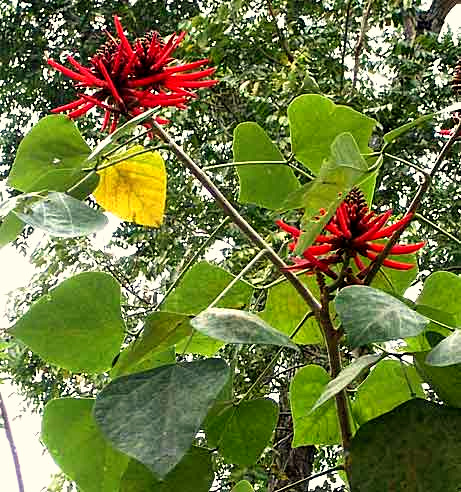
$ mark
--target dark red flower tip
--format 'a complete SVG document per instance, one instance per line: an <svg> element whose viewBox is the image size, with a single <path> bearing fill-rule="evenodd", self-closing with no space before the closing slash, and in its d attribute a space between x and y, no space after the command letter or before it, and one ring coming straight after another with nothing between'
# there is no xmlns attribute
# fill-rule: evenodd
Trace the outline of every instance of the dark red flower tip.
<svg viewBox="0 0 461 492"><path fill-rule="evenodd" d="M337 274L330 269L330 265L343 262L348 258L352 258L359 271L358 277L361 278L366 272L368 267L363 263L360 256L366 257L373 262L385 247L385 243L376 243L372 241L390 237L395 231L404 229L413 218L413 214L408 214L393 224L385 226L392 213L391 209L377 216L369 211L364 196L358 189L353 189L338 208L333 216L324 228L324 232L316 237L314 244L306 249L302 254L303 258L293 258L294 264L286 269L298 271L304 269L312 271L319 270L332 278L336 278ZM422 248L426 242L421 242L414 244L396 244L390 250L391 255L411 254ZM283 230L291 235L294 241L290 243L289 248L293 252L301 233L299 229L280 220L275 223ZM401 270L409 270L416 265L386 258L383 263L385 267Z"/></svg>
<svg viewBox="0 0 461 492"><path fill-rule="evenodd" d="M125 34L119 18L114 16L117 38L107 32L108 40L89 61L89 66L85 67L71 56L66 58L73 70L51 59L48 60L48 64L76 82L79 93L77 100L51 110L55 113L68 112L68 117L74 119L86 114L90 109L97 107L104 110L102 130L109 128L110 132L114 131L121 116L129 120L150 108L173 107L186 110L189 99L198 97L194 89L210 87L219 81L214 79L205 79L215 72L215 68L200 69L209 62L208 58L189 63L181 63L171 56L187 33L172 34L165 43L157 32L152 31L130 43ZM169 122L163 118L157 117L159 123ZM147 122L144 126L150 127Z"/></svg>

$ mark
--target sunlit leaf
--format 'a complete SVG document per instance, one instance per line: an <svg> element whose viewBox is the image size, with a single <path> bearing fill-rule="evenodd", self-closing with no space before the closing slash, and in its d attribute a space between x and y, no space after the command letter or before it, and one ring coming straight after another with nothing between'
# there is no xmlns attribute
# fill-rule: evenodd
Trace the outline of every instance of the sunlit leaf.
<svg viewBox="0 0 461 492"><path fill-rule="evenodd" d="M8 244L16 239L23 230L25 226L24 222L13 212L9 212L3 219L0 226L0 248Z"/></svg>
<svg viewBox="0 0 461 492"><path fill-rule="evenodd" d="M325 388L330 381L330 377L323 367L315 365L308 365L297 371L290 385L290 401L293 417L294 435L292 445L294 447L317 444L336 444L340 442L340 434L335 403L334 401L330 401L320 408L312 412L308 412L314 405Z"/></svg>
<svg viewBox="0 0 461 492"><path fill-rule="evenodd" d="M258 315L270 325L289 336L293 333L298 323L302 320L309 310L305 302L292 285L288 282L283 282L268 289L268 294L264 310ZM324 340L315 317L311 317L304 324L293 339L294 342L300 344L323 344ZM304 276L303 281L316 297L319 293L318 285L314 276Z"/></svg>
<svg viewBox="0 0 461 492"><path fill-rule="evenodd" d="M417 372L414 366L401 363L400 361L394 360L382 360L375 365L365 380L356 390L352 408L354 420L360 425L389 411L408 400L414 397L413 395L423 398L425 395L421 385L422 381Z"/></svg>
<svg viewBox="0 0 461 492"><path fill-rule="evenodd" d="M297 243L295 254L301 256L303 251L314 242L317 235L321 232L349 191L365 177L368 167L360 152L359 147L350 133L342 133L336 137L331 145L330 159L324 161L319 171L319 176L304 187L303 203L304 213L301 224L303 232Z"/></svg>
<svg viewBox="0 0 461 492"><path fill-rule="evenodd" d="M157 152L148 152L137 155L133 155L143 150L143 146L135 146L123 154L115 154L112 160L126 159L114 165L98 171L101 180L93 194L98 204L121 219L133 222L140 225L159 227L163 220L166 196L166 171L162 156Z"/></svg>
<svg viewBox="0 0 461 492"><path fill-rule="evenodd" d="M317 176L324 161L330 154L330 147L336 137L342 133L347 132L353 136L358 145L359 151L364 154L368 152L368 143L375 125L376 121L346 106L336 105L329 99L320 95L309 94L296 97L288 107L288 115L290 127L292 150L298 160L302 163Z"/></svg>
<svg viewBox="0 0 461 492"><path fill-rule="evenodd" d="M162 310L192 315L196 315L208 307L216 298L229 284L235 278L232 274L215 265L202 261L194 265L186 274L174 291L170 294L165 302L162 306ZM216 307L224 307L237 309L241 309L248 305L252 292L251 286L247 283L239 280L218 303Z"/></svg>
<svg viewBox="0 0 461 492"><path fill-rule="evenodd" d="M440 271L431 274L424 282L423 289L417 300L417 304L432 307L449 314L453 317L455 325L461 326L461 305L460 301L461 295L461 277L449 272Z"/></svg>
<svg viewBox="0 0 461 492"><path fill-rule="evenodd" d="M244 480L242 480L235 485L231 492L254 492L254 490L250 483L248 481Z"/></svg>
<svg viewBox="0 0 461 492"><path fill-rule="evenodd" d="M37 191L65 191L73 185L79 182L86 174L81 170L87 167L86 159L90 153L90 149L80 134L73 121L64 115L50 115L41 119L24 138L19 145L15 160L8 178L8 185L24 192Z"/></svg>

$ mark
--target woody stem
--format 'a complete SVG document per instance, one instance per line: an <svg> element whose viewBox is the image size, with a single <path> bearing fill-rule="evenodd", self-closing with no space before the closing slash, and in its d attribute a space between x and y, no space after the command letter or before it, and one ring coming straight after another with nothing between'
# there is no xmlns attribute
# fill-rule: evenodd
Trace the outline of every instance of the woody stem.
<svg viewBox="0 0 461 492"><path fill-rule="evenodd" d="M332 322L329 310L329 290L326 288L321 288L321 303L322 307L320 312L319 321L325 339L330 368L330 375L332 379L336 378L342 370L339 342L342 333L335 328ZM348 403L344 389L335 396L335 400L340 429L342 446L344 455L344 468L350 484L350 462L349 455L352 436Z"/></svg>

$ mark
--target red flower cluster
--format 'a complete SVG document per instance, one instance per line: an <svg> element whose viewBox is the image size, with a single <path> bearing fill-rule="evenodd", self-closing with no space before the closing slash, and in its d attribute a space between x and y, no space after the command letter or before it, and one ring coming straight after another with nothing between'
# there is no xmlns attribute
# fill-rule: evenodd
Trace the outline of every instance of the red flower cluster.
<svg viewBox="0 0 461 492"><path fill-rule="evenodd" d="M102 130L109 128L110 133L115 130L121 115L129 119L138 115L150 108L170 106L185 109L189 99L197 97L193 89L213 86L218 80L202 80L214 73L215 68L193 71L209 63L208 58L185 64L175 63L171 55L181 42L186 33L172 34L167 42L163 42L158 33L153 31L142 38L138 38L131 45L124 33L118 16L114 16L114 20L118 39L107 33L109 39L96 53L91 59L88 67L83 66L70 55L66 59L75 70L70 69L51 59L47 60L49 65L76 81L75 87L79 90L78 99L68 104L54 109L54 113L69 111L68 117L73 119L83 115L95 106L105 110ZM158 123L168 123L165 119L157 118ZM87 89L91 89L91 95L83 91Z"/></svg>
<svg viewBox="0 0 461 492"><path fill-rule="evenodd" d="M361 259L360 255L373 261L384 248L385 243L376 243L372 241L391 236L395 231L405 227L412 220L412 215L408 214L394 224L385 226L392 213L391 210L376 216L374 212L369 211L366 201L363 195L358 189L354 189L348 194L324 229L324 234L317 236L315 243L303 252L303 258L293 258L295 265L288 267L291 271L304 269L311 270L317 269L335 280L338 276L330 267L330 265L344 262L347 257L353 259L359 271L358 278L363 278L368 268ZM397 244L391 248L390 254L394 255L414 253L424 246L424 241L416 244L403 245ZM294 240L289 246L292 252L295 248L301 231L297 228L278 220L277 225L286 232L290 233ZM409 270L415 265L386 258L382 265L399 270Z"/></svg>

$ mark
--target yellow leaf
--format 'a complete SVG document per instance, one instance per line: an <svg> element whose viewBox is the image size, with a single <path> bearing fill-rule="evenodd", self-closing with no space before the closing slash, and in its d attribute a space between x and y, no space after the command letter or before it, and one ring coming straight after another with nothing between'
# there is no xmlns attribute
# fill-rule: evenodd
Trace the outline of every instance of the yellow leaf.
<svg viewBox="0 0 461 492"><path fill-rule="evenodd" d="M126 159L114 165L98 171L100 181L93 195L100 206L122 219L146 226L159 227L163 220L166 196L166 174L164 162L159 152L149 152L131 157L130 156L144 149L138 144L125 153L114 156L113 160L126 157Z"/></svg>

